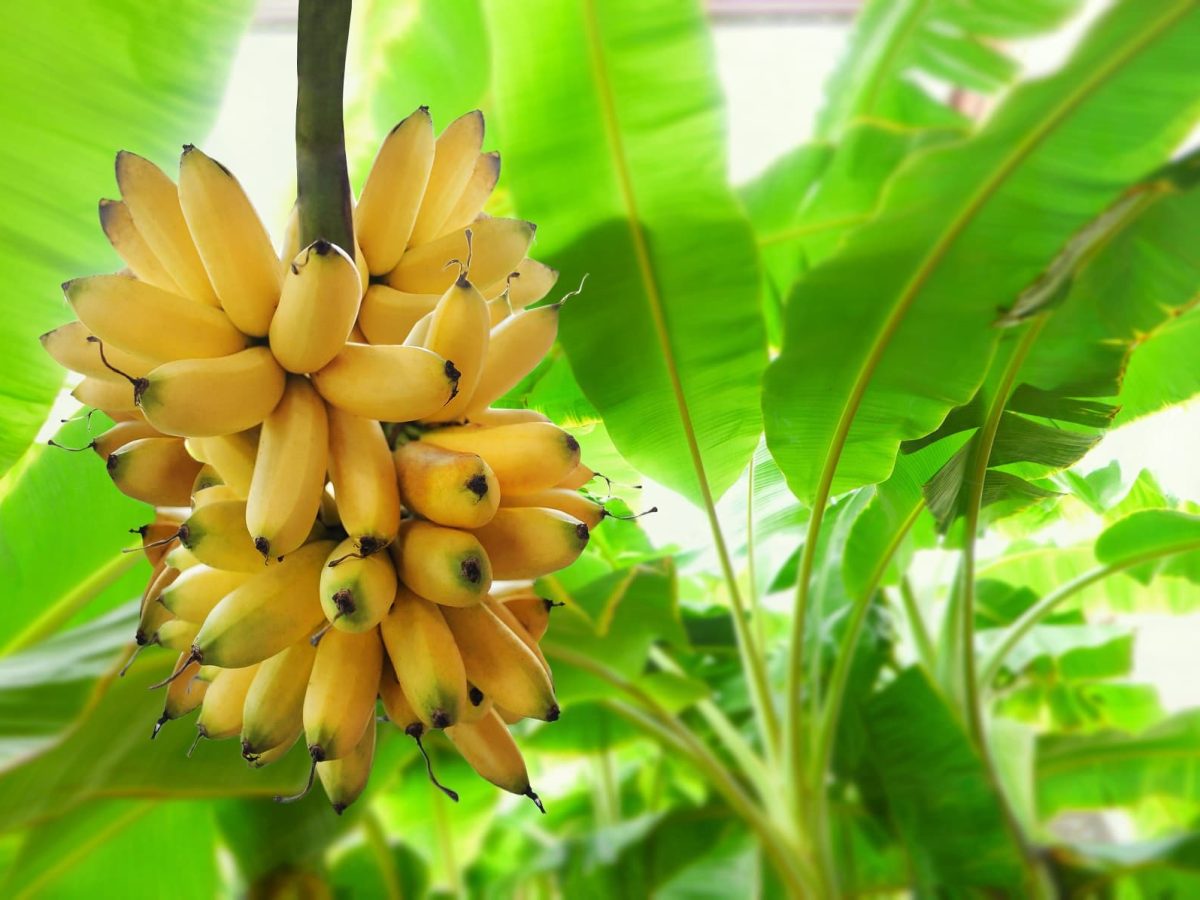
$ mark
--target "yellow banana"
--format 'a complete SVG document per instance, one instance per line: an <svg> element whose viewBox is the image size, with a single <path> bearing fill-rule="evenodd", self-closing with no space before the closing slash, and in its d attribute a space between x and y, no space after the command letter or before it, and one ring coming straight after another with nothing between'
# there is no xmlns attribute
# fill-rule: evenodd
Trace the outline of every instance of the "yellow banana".
<svg viewBox="0 0 1200 900"><path fill-rule="evenodd" d="M433 314L429 313L416 322L412 329L402 343L407 346L421 347L425 347ZM454 398L452 396L452 400L447 403L453 402Z"/></svg>
<svg viewBox="0 0 1200 900"><path fill-rule="evenodd" d="M181 544L171 548L165 557L166 564L178 569L181 571L186 571L194 566L202 564L200 560L186 547Z"/></svg>
<svg viewBox="0 0 1200 900"><path fill-rule="evenodd" d="M302 545L312 528L321 504L328 458L328 432L325 404L306 378L290 374L282 399L263 423L247 505L247 526L257 548L264 558L284 556Z"/></svg>
<svg viewBox="0 0 1200 900"><path fill-rule="evenodd" d="M191 438L187 442L189 451L195 457L213 466L224 481L242 498L248 496L253 476L260 432L257 428L225 435Z"/></svg>
<svg viewBox="0 0 1200 900"><path fill-rule="evenodd" d="M490 589L492 574L490 563L478 540L469 532L439 526L428 522L410 520L401 524L397 539L390 548L401 581L418 594L440 605L467 606L478 604Z"/></svg>
<svg viewBox="0 0 1200 900"><path fill-rule="evenodd" d="M320 639L304 699L303 718L307 745L313 761L318 763L344 757L351 753L375 716L376 700L382 665L382 647L378 630L374 629L361 633L351 633L333 629Z"/></svg>
<svg viewBox="0 0 1200 900"><path fill-rule="evenodd" d="M489 523L475 532L492 563L494 577L501 579L525 579L542 577L570 565L582 552L589 540L588 526L571 516L556 509L540 508L501 507Z"/></svg>
<svg viewBox="0 0 1200 900"><path fill-rule="evenodd" d="M320 369L334 359L345 344L357 317L362 288L354 261L343 249L321 238L299 252L292 261L284 278L278 307L270 323L270 347L281 366L294 373L309 373Z"/></svg>
<svg viewBox="0 0 1200 900"><path fill-rule="evenodd" d="M252 762L265 752L286 742L293 743L303 729L303 705L309 679L316 655L316 649L308 640L303 640L282 650L261 663L244 701L241 735L242 756Z"/></svg>
<svg viewBox="0 0 1200 900"><path fill-rule="evenodd" d="M459 373L452 363L423 348L391 345L371 345L348 343L330 364L312 375L312 383L327 401L352 414L365 418L391 422L412 421L432 414L450 400L456 387Z"/></svg>
<svg viewBox="0 0 1200 900"><path fill-rule="evenodd" d="M100 345L97 340L89 340L92 336L81 321L72 321L42 335L40 340L47 353L63 367L90 377L113 380L121 378L102 360ZM155 363L142 357L127 352L115 346L109 346L104 348L104 355L111 366L131 376L137 377L147 374Z"/></svg>
<svg viewBox="0 0 1200 900"><path fill-rule="evenodd" d="M438 606L401 586L390 611L381 623L380 629L387 652L406 698L416 714L425 725L436 728L445 728L458 720L468 704L468 689L463 662L454 638Z"/></svg>
<svg viewBox="0 0 1200 900"><path fill-rule="evenodd" d="M363 793L369 778L375 749L377 724L373 714L368 720L366 728L358 742L348 755L316 763L316 773L335 812L340 815Z"/></svg>
<svg viewBox="0 0 1200 900"><path fill-rule="evenodd" d="M100 199L99 204L99 216L102 228L111 244L132 272L138 279L176 294L183 294L182 290L156 256L137 229L127 205L122 201Z"/></svg>
<svg viewBox="0 0 1200 900"><path fill-rule="evenodd" d="M211 503L197 509L177 528L181 545L202 563L218 569L255 573L261 572L264 565L263 557L255 549L253 539L246 527L246 501L235 500Z"/></svg>
<svg viewBox="0 0 1200 900"><path fill-rule="evenodd" d="M473 398L467 411L468 418L475 412L486 408L513 388L535 368L550 350L556 338L561 304L553 304L520 312L506 319L492 330L487 359Z"/></svg>
<svg viewBox="0 0 1200 900"><path fill-rule="evenodd" d="M580 446L572 435L555 425L541 422L525 422L493 428L466 426L430 430L422 435L421 441L460 452L477 453L485 459L495 474L502 493L528 493L556 486L579 464Z"/></svg>
<svg viewBox="0 0 1200 900"><path fill-rule="evenodd" d="M103 410L115 422L139 420L144 416L137 406L135 397L135 386L128 382L99 378L85 377L71 392L71 396L84 406Z"/></svg>
<svg viewBox="0 0 1200 900"><path fill-rule="evenodd" d="M155 641L162 647L182 653L187 653L199 629L196 623L175 618L161 624L156 632Z"/></svg>
<svg viewBox="0 0 1200 900"><path fill-rule="evenodd" d="M505 493L501 499L501 505L507 507L541 507L559 510L584 523L590 529L595 528L608 513L603 505L574 490L563 488L550 488L545 490L522 494Z"/></svg>
<svg viewBox="0 0 1200 900"><path fill-rule="evenodd" d="M250 573L218 569L201 564L182 572L161 594L160 601L170 612L180 619L198 624L202 623L221 599L253 577Z"/></svg>
<svg viewBox="0 0 1200 900"><path fill-rule="evenodd" d="M559 275L558 271L536 260L526 257L520 261L512 273L508 273L482 290L485 297L491 302L507 290L507 306L512 310L520 310L545 297L557 282Z"/></svg>
<svg viewBox="0 0 1200 900"><path fill-rule="evenodd" d="M241 667L255 664L308 637L324 621L319 598L320 569L333 545L331 541L319 541L309 544L258 574L225 596L208 615L193 644L192 655L204 664L226 667Z"/></svg>
<svg viewBox="0 0 1200 900"><path fill-rule="evenodd" d="M248 341L224 312L123 275L96 275L73 279L63 285L65 296L79 319L101 341L156 363L185 359L221 357L244 349Z"/></svg>
<svg viewBox="0 0 1200 900"><path fill-rule="evenodd" d="M471 224L482 211L498 180L500 172L500 154L494 151L479 154L476 158L471 174L459 197L438 230L437 237Z"/></svg>
<svg viewBox="0 0 1200 900"><path fill-rule="evenodd" d="M420 737L424 732L424 724L411 705L397 679L389 658L383 661L379 690L379 696L388 719L400 730L414 737ZM383 635L386 643L386 634Z"/></svg>
<svg viewBox="0 0 1200 900"><path fill-rule="evenodd" d="M453 259L465 261L468 256L467 230L472 231L470 276L476 284L489 284L503 279L517 267L533 240L536 226L523 220L500 218L481 218L466 228L457 230L427 243L415 246L404 254L399 263L386 277L387 284L395 289L412 293L443 293L458 276L453 267L447 269L446 264Z"/></svg>
<svg viewBox="0 0 1200 900"><path fill-rule="evenodd" d="M151 581L143 595L140 611L139 622L135 632L135 642L140 646L157 643L158 633L161 627L173 618L170 612L159 600L161 594L179 575L179 570L169 566L163 568Z"/></svg>
<svg viewBox="0 0 1200 900"><path fill-rule="evenodd" d="M418 439L402 445L392 454L395 462L394 475L398 480L403 504L413 512L438 524L456 528L474 529L481 526L491 519L500 501L500 488L493 472L480 455L449 450Z"/></svg>
<svg viewBox="0 0 1200 900"><path fill-rule="evenodd" d="M214 740L221 740L237 736L241 730L245 698L257 673L258 665L254 664L239 668L222 668L208 685L197 722L198 737Z"/></svg>
<svg viewBox="0 0 1200 900"><path fill-rule="evenodd" d="M356 540L348 538L334 548L321 572L320 585L321 604L327 620L336 628L349 632L361 632L374 628L387 613L396 594L397 580L394 565L388 555L380 553L363 557L357 555Z"/></svg>
<svg viewBox="0 0 1200 900"><path fill-rule="evenodd" d="M596 472L581 463L580 463L561 480L557 483L556 487L576 490L583 487L599 475Z"/></svg>
<svg viewBox="0 0 1200 900"><path fill-rule="evenodd" d="M433 161L423 199L408 244L413 247L424 244L443 233L442 226L470 181L483 140L484 122L482 113L477 109L461 116L449 124L436 141Z"/></svg>
<svg viewBox="0 0 1200 900"><path fill-rule="evenodd" d="M178 536L179 528L184 520L183 516L173 511L156 510L155 521L135 530L142 538L144 554L152 566L158 566L170 552L170 542ZM181 570L187 566L174 566Z"/></svg>
<svg viewBox="0 0 1200 900"><path fill-rule="evenodd" d="M246 334L261 337L267 334L280 292L280 270L270 237L241 185L229 170L191 145L185 145L180 161L179 198L185 220L209 280L223 308L237 327Z"/></svg>
<svg viewBox="0 0 1200 900"><path fill-rule="evenodd" d="M525 408L490 408L472 413L470 420L470 424L491 428L507 425L531 422L550 422L549 418L536 410Z"/></svg>
<svg viewBox="0 0 1200 900"><path fill-rule="evenodd" d="M494 711L472 723L462 723L446 730L446 734L464 758L481 777L504 790L517 795L529 797L544 814L544 808L537 794L531 788L526 767L518 748L504 723Z"/></svg>
<svg viewBox="0 0 1200 900"><path fill-rule="evenodd" d="M148 437L132 441L109 455L106 461L106 469L115 486L128 496L156 506L185 506L190 503L193 482L202 465L189 456L181 439L167 437Z"/></svg>
<svg viewBox="0 0 1200 900"><path fill-rule="evenodd" d="M155 738L164 724L188 714L200 705L207 691L208 683L195 678L200 666L196 661L188 661L188 650L181 653L176 666L181 668L181 675L168 685L162 714L155 724L151 737Z"/></svg>
<svg viewBox="0 0 1200 900"><path fill-rule="evenodd" d="M547 598L536 596L528 588L517 593L505 596L500 600L534 641L540 641L548 629L550 613L557 604Z"/></svg>
<svg viewBox="0 0 1200 900"><path fill-rule="evenodd" d="M394 539L400 520L400 502L395 470L387 440L378 421L354 415L330 404L327 408L329 430L328 451L328 468L341 524L361 554L368 555L387 545Z"/></svg>
<svg viewBox="0 0 1200 900"><path fill-rule="evenodd" d="M295 745L303 732L301 728L275 746L258 753L254 758L246 760L252 769L260 769L284 757Z"/></svg>
<svg viewBox="0 0 1200 900"><path fill-rule="evenodd" d="M505 604L489 596L484 601L484 605L514 634L518 637L538 660L546 672L547 676L553 679L549 664L538 645L538 641L528 632L512 610Z"/></svg>
<svg viewBox="0 0 1200 900"><path fill-rule="evenodd" d="M132 442L143 438L160 437L161 433L144 421L133 420L116 423L91 441L90 446L102 459L107 460L108 456ZM171 532L165 532L161 537L165 537Z"/></svg>
<svg viewBox="0 0 1200 900"><path fill-rule="evenodd" d="M227 485L221 484L210 485L200 490L193 489L192 505L194 509L213 503L234 500L245 500L239 494Z"/></svg>
<svg viewBox="0 0 1200 900"><path fill-rule="evenodd" d="M487 354L490 334L490 318L486 301L465 275L461 275L442 297L432 313L423 345L443 358L453 361L460 374L457 394L445 405L426 418L432 422L449 422L462 418L479 382Z"/></svg>
<svg viewBox="0 0 1200 900"><path fill-rule="evenodd" d="M402 344L418 320L433 311L440 298L440 294L415 294L398 291L381 284L370 284L360 306L358 324L368 342L375 344Z"/></svg>
<svg viewBox="0 0 1200 900"><path fill-rule="evenodd" d="M116 158L116 177L124 201L138 232L154 255L178 286L184 296L214 306L219 303L195 246L182 211L176 186L164 172L148 160L126 151L121 151Z"/></svg>
<svg viewBox="0 0 1200 900"><path fill-rule="evenodd" d="M285 384L285 374L266 347L257 346L217 359L186 359L159 365L140 383L139 404L148 421L164 433L190 437L204 437L230 434L246 430L262 422L271 412L282 397Z"/></svg>
<svg viewBox="0 0 1200 900"><path fill-rule="evenodd" d="M214 467L206 463L202 463L199 470L195 476L191 488L192 502L195 503L197 495L205 492L215 487L223 488L227 487ZM241 499L231 493L229 497L221 497L221 499ZM213 498L204 497L206 503L211 499L216 499L215 495Z"/></svg>
<svg viewBox="0 0 1200 900"><path fill-rule="evenodd" d="M355 231L371 273L380 276L394 268L406 249L424 196L434 160L435 146L431 119L427 107L421 107L392 129L383 143L368 175L355 211Z"/></svg>
<svg viewBox="0 0 1200 900"><path fill-rule="evenodd" d="M441 610L459 648L469 682L477 687L497 705L526 717L555 721L560 714L548 672L536 655L485 603L466 608L445 607Z"/></svg>

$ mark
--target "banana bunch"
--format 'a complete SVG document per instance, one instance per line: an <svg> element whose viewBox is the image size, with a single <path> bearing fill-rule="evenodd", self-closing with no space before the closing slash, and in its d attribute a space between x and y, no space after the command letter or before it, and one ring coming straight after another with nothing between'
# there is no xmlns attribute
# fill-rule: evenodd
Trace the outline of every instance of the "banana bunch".
<svg viewBox="0 0 1200 900"><path fill-rule="evenodd" d="M139 530L152 573L142 598L136 641L178 654L155 730L198 709L196 741L238 738L244 759L256 768L272 763L303 739L312 763L308 785L319 779L338 813L357 798L367 782L375 746L378 701L392 723L418 742L429 729L440 729L480 775L503 789L538 800L508 726L524 718L553 721L560 716L550 669L539 647L551 605L532 592L532 581L573 563L606 511L579 490L596 474L582 464L577 440L536 412L492 406L536 366L555 341L561 302L533 306L554 287L558 273L526 256L536 229L525 221L489 217L482 211L499 175L499 156L482 151L483 118L476 110L454 121L437 137L424 106L395 127L381 147L354 210L356 246L342 248L320 238L301 248L294 214L279 256L240 184L226 168L194 147L184 147L177 184L148 160L123 151L115 164L122 199L100 201L101 226L128 268L121 273L77 278L63 287L77 319L41 337L45 349L61 364L83 376L73 395L116 423L90 442L119 490L156 507L155 521Z"/></svg>

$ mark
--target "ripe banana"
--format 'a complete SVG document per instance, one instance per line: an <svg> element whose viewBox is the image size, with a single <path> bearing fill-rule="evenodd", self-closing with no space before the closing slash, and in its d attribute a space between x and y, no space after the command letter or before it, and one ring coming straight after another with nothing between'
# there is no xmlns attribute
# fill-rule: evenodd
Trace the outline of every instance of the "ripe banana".
<svg viewBox="0 0 1200 900"><path fill-rule="evenodd" d="M101 226L110 243L136 277L140 280L176 294L183 294L182 290L156 256L137 229L127 205L122 201L101 198L99 202L99 215Z"/></svg>
<svg viewBox="0 0 1200 900"><path fill-rule="evenodd" d="M550 667L535 638L526 630L514 613L507 605L489 596L484 601L484 605L514 634L520 639L537 659L553 683L553 677Z"/></svg>
<svg viewBox="0 0 1200 900"><path fill-rule="evenodd" d="M438 606L402 586L397 591L395 602L379 628L404 694L415 713L426 726L444 728L458 721L468 704L468 689L463 661L453 636Z"/></svg>
<svg viewBox="0 0 1200 900"><path fill-rule="evenodd" d="M493 329L490 340L488 356L474 395L467 412L467 417L489 406L508 392L532 371L550 350L556 338L561 304L553 304L518 313L506 319Z"/></svg>
<svg viewBox="0 0 1200 900"><path fill-rule="evenodd" d="M242 756L252 762L265 752L289 741L293 743L303 729L303 714L304 699L317 650L306 639L284 649L262 662L245 698L241 732Z"/></svg>
<svg viewBox="0 0 1200 900"><path fill-rule="evenodd" d="M421 347L425 347L433 314L429 313L420 319L405 338L403 344L407 346ZM453 402L453 399L447 403Z"/></svg>
<svg viewBox="0 0 1200 900"><path fill-rule="evenodd" d="M266 336L280 293L280 270L270 237L241 185L229 170L191 145L185 145L180 162L179 199L188 228L210 282L225 312L242 332L257 337Z"/></svg>
<svg viewBox="0 0 1200 900"><path fill-rule="evenodd" d="M545 297L557 282L559 275L558 271L536 260L526 257L520 261L512 273L510 272L481 291L490 302L507 290L508 294L507 305L513 310L523 309Z"/></svg>
<svg viewBox="0 0 1200 900"><path fill-rule="evenodd" d="M291 262L285 275L278 307L270 323L270 347L281 366L293 373L313 373L331 362L343 347L355 323L362 294L362 287L354 260L340 247L321 239L300 251Z"/></svg>
<svg viewBox="0 0 1200 900"><path fill-rule="evenodd" d="M474 222L482 211L498 180L500 172L500 154L494 151L478 154L470 176L458 199L440 227L436 236L440 236L464 227Z"/></svg>
<svg viewBox="0 0 1200 900"><path fill-rule="evenodd" d="M168 685L163 711L153 728L152 739L166 722L180 718L200 706L207 691L208 683L195 678L200 666L196 661L188 661L188 650L181 653L177 662L177 668L182 667L180 676Z"/></svg>
<svg viewBox="0 0 1200 900"><path fill-rule="evenodd" d="M421 347L347 343L333 361L312 375L312 383L328 402L354 415L386 422L400 422L416 420L434 413L450 400L456 387L459 374L453 363Z"/></svg>
<svg viewBox="0 0 1200 900"><path fill-rule="evenodd" d="M457 394L445 405L426 418L432 422L449 422L462 418L479 382L487 355L490 332L490 317L486 301L465 275L461 275L444 293L431 315L423 346L444 358L453 361L460 374Z"/></svg>
<svg viewBox="0 0 1200 900"><path fill-rule="evenodd" d="M101 341L156 363L185 359L221 357L244 349L248 341L222 310L195 302L152 285L123 275L96 275L73 279L63 284L64 295L81 322Z"/></svg>
<svg viewBox="0 0 1200 900"><path fill-rule="evenodd" d="M498 599L511 613L534 641L540 641L548 629L550 613L557 604L549 599L537 596L527 587L511 594L504 595Z"/></svg>
<svg viewBox="0 0 1200 900"><path fill-rule="evenodd" d="M482 218L467 226L472 233L470 277L476 284L490 284L503 279L516 268L532 243L536 226L523 220L500 218ZM386 277L387 284L395 289L412 293L443 293L458 277L453 268L445 268L451 259L466 261L468 254L468 244L464 228L412 248L404 254L399 263Z"/></svg>
<svg viewBox="0 0 1200 900"><path fill-rule="evenodd" d="M214 467L206 463L201 463L200 468L195 476L191 488L192 500L194 504L197 495L216 487L226 487L219 474ZM226 497L220 499L241 499L232 494Z"/></svg>
<svg viewBox="0 0 1200 900"><path fill-rule="evenodd" d="M253 577L250 573L218 569L201 564L184 571L160 594L160 603L179 619L202 625L208 615L221 599Z"/></svg>
<svg viewBox="0 0 1200 900"><path fill-rule="evenodd" d="M136 404L134 386L127 382L101 378L86 377L70 392L72 397L86 407L104 410L106 414L116 422L141 420L144 416Z"/></svg>
<svg viewBox="0 0 1200 900"><path fill-rule="evenodd" d="M296 744L303 732L301 728L276 745L259 753L252 759L247 760L251 768L260 769L284 757Z"/></svg>
<svg viewBox="0 0 1200 900"><path fill-rule="evenodd" d="M132 442L143 438L160 437L161 433L144 421L133 420L116 423L92 440L90 446L102 459L107 460L108 456ZM166 537L169 532L165 532L161 537Z"/></svg>
<svg viewBox="0 0 1200 900"><path fill-rule="evenodd" d="M383 143L368 175L355 211L355 231L371 274L381 275L393 269L405 251L421 206L434 161L435 145L431 118L427 107L421 107L392 129Z"/></svg>
<svg viewBox="0 0 1200 900"><path fill-rule="evenodd" d="M418 737L423 734L425 726L412 707L396 677L389 659L383 661L379 690L379 696L388 719L399 729L410 736ZM386 645L386 634L384 636Z"/></svg>
<svg viewBox="0 0 1200 900"><path fill-rule="evenodd" d="M335 812L339 815L361 795L369 778L375 749L377 725L375 716L371 715L362 736L351 752L342 757L316 763L316 773Z"/></svg>
<svg viewBox="0 0 1200 900"><path fill-rule="evenodd" d="M263 558L284 556L300 546L311 530L321 503L328 460L328 428L324 402L304 376L289 375L282 399L263 423L246 510L246 526Z"/></svg>
<svg viewBox="0 0 1200 900"><path fill-rule="evenodd" d="M400 580L414 591L427 599L444 606L469 606L478 604L490 589L492 578L491 564L479 541L471 533L420 521L410 520L401 524L397 539L390 548Z"/></svg>
<svg viewBox="0 0 1200 900"><path fill-rule="evenodd" d="M468 608L442 607L442 612L462 655L467 679L498 705L526 717L555 721L560 714L550 677L542 663L522 640L484 603Z"/></svg>
<svg viewBox="0 0 1200 900"><path fill-rule="evenodd" d="M491 428L507 425L531 422L550 422L549 418L536 410L525 408L490 408L473 413L468 424Z"/></svg>
<svg viewBox="0 0 1200 900"><path fill-rule="evenodd" d="M422 434L421 441L458 452L476 453L485 459L495 474L502 493L528 493L556 486L579 464L580 446L572 435L555 425L541 422L525 422L493 428L466 426L431 430Z"/></svg>
<svg viewBox="0 0 1200 900"><path fill-rule="evenodd" d="M545 813L540 800L530 785L527 770L519 750L504 723L494 711L474 722L459 724L447 729L446 734L464 758L480 776L500 788L516 795L528 797Z"/></svg>
<svg viewBox="0 0 1200 900"><path fill-rule="evenodd" d="M324 621L319 598L320 569L334 544L330 541L316 541L305 546L250 579L224 597L207 616L193 644L193 656L204 664L225 667L241 667L253 665L308 637Z"/></svg>
<svg viewBox="0 0 1200 900"><path fill-rule="evenodd" d="M557 484L556 487L576 490L583 487L597 477L601 477L595 471L580 463Z"/></svg>
<svg viewBox="0 0 1200 900"><path fill-rule="evenodd" d="M159 262L179 287L182 294L192 300L215 306L219 303L195 246L181 207L176 186L164 172L148 160L122 150L116 157L116 177L123 199L138 232Z"/></svg>
<svg viewBox="0 0 1200 900"><path fill-rule="evenodd" d="M140 384L139 404L148 421L164 433L190 437L226 435L246 430L262 422L273 410L283 395L286 376L266 347L257 346L217 359L189 359L166 363L155 368Z"/></svg>
<svg viewBox="0 0 1200 900"><path fill-rule="evenodd" d="M169 542L178 535L179 528L184 520L181 514L171 511L157 510L154 521L135 530L142 538L144 554L152 566L157 566L167 555L170 550Z"/></svg>
<svg viewBox="0 0 1200 900"><path fill-rule="evenodd" d="M522 494L504 494L501 499L501 505L505 507L541 507L559 510L584 523L590 529L595 528L607 514L604 506L575 490L564 488L550 488L545 490Z"/></svg>
<svg viewBox="0 0 1200 900"><path fill-rule="evenodd" d="M382 664L382 648L379 633L375 628L358 634L334 629L324 634L318 646L303 704L303 722L310 756L316 763L345 757L351 753L375 717L376 699Z"/></svg>
<svg viewBox="0 0 1200 900"><path fill-rule="evenodd" d="M246 696L257 673L258 665L254 664L239 668L222 668L208 685L197 723L198 736L213 740L221 740L237 736L242 728L243 709Z"/></svg>
<svg viewBox="0 0 1200 900"><path fill-rule="evenodd" d="M181 544L199 561L215 568L254 573L260 573L264 566L263 558L255 549L253 539L246 527L246 501L222 501L198 507L178 529Z"/></svg>
<svg viewBox="0 0 1200 900"><path fill-rule="evenodd" d="M328 468L341 524L361 554L369 555L393 541L400 522L400 501L394 465L387 440L378 421L357 416L330 404L327 408L328 420Z"/></svg>
<svg viewBox="0 0 1200 900"><path fill-rule="evenodd" d="M475 532L492 563L494 577L501 579L532 579L560 570L576 560L589 541L589 527L572 516L555 509L532 507L501 507L489 523Z"/></svg>
<svg viewBox="0 0 1200 900"><path fill-rule="evenodd" d="M147 437L130 442L108 456L106 462L107 472L116 487L128 496L156 506L186 506L190 503L193 482L202 465L188 455L182 440L168 437Z"/></svg>
<svg viewBox="0 0 1200 900"><path fill-rule="evenodd" d="M334 548L321 572L320 585L321 604L327 620L336 628L349 632L362 632L374 628L387 613L396 594L397 580L394 565L386 553L358 557L354 538L348 538Z"/></svg>
<svg viewBox="0 0 1200 900"><path fill-rule="evenodd" d="M225 435L189 438L187 442L189 450L193 456L213 466L227 485L243 498L249 495L257 453L260 432L257 428Z"/></svg>
<svg viewBox="0 0 1200 900"><path fill-rule="evenodd" d="M422 245L443 233L442 226L470 181L481 148L484 132L483 114L478 110L474 110L451 122L436 140L433 162L425 192L409 241L410 247Z"/></svg>
<svg viewBox="0 0 1200 900"><path fill-rule="evenodd" d="M182 653L187 653L200 627L195 623L176 618L161 624L158 628L153 642L165 648Z"/></svg>
<svg viewBox="0 0 1200 900"><path fill-rule="evenodd" d="M402 344L418 320L433 311L440 298L440 294L415 294L398 291L381 284L370 284L360 306L358 324L368 342L375 344Z"/></svg>
<svg viewBox="0 0 1200 900"><path fill-rule="evenodd" d="M99 341L88 339L93 337L81 321L72 321L40 336L41 343L50 356L63 367L90 377L110 380L121 378L102 360ZM104 347L104 355L111 366L131 376L137 377L147 374L155 363L142 357L127 352L115 346Z"/></svg>
<svg viewBox="0 0 1200 900"><path fill-rule="evenodd" d="M404 505L413 512L437 524L457 528L474 529L489 522L502 498L496 476L483 458L476 454L449 450L418 439L402 445L393 453L395 464L394 474L398 481Z"/></svg>

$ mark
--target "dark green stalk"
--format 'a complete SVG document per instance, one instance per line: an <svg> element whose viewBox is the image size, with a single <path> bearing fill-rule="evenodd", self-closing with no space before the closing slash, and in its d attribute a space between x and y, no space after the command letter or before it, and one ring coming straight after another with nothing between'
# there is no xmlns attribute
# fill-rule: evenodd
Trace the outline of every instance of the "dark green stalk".
<svg viewBox="0 0 1200 900"><path fill-rule="evenodd" d="M354 238L351 198L344 138L343 115L343 83L352 0L300 0L297 59L298 83L296 125L297 172L300 246L304 247L321 238L335 244L354 257Z"/></svg>

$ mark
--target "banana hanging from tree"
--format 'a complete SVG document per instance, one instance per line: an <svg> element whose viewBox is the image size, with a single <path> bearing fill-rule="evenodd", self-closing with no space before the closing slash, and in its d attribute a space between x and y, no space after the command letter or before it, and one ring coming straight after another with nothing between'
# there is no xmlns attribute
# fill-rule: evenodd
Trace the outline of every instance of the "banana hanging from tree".
<svg viewBox="0 0 1200 900"><path fill-rule="evenodd" d="M466 674L459 649L439 607L401 585L391 610L381 623L382 638L404 694L414 712L427 727L444 728L459 720L469 701Z"/></svg>

